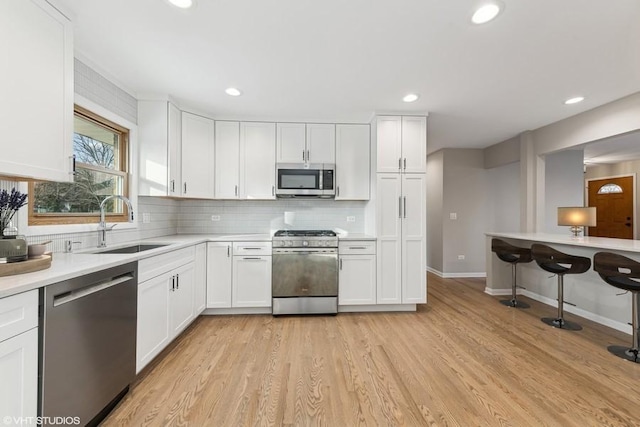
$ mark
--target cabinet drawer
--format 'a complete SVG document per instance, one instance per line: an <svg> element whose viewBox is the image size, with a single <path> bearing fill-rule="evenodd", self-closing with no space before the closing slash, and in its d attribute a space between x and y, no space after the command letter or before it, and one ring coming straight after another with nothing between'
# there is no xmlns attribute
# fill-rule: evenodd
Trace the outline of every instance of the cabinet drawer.
<svg viewBox="0 0 640 427"><path fill-rule="evenodd" d="M38 326L38 289L27 292L0 299L0 342L20 334L28 330Z"/></svg>
<svg viewBox="0 0 640 427"><path fill-rule="evenodd" d="M271 242L234 242L233 247L233 256L244 256L253 255L257 256L264 255L272 255L272 246Z"/></svg>
<svg viewBox="0 0 640 427"><path fill-rule="evenodd" d="M376 240L369 240L367 241L339 241L339 254L344 255L372 255L376 253Z"/></svg>
<svg viewBox="0 0 640 427"><path fill-rule="evenodd" d="M138 282L141 283L152 278L175 269L183 265L194 261L195 257L195 245L152 257L140 260L138 266Z"/></svg>

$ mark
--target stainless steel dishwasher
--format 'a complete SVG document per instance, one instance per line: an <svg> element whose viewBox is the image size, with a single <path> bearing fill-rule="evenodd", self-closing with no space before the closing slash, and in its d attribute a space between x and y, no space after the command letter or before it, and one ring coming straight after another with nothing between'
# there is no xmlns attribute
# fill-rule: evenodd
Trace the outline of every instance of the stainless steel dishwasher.
<svg viewBox="0 0 640 427"><path fill-rule="evenodd" d="M136 323L137 307L137 262L133 262L44 287L41 294L42 312L40 330L41 349L39 373L40 377L39 415L46 417L80 417L80 425L96 425L126 393L135 376Z"/></svg>

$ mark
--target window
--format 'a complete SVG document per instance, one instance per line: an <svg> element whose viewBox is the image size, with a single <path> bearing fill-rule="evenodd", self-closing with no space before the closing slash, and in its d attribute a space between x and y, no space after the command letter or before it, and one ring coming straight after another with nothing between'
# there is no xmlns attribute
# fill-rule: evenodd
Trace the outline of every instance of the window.
<svg viewBox="0 0 640 427"><path fill-rule="evenodd" d="M76 160L76 172L72 183L45 182L34 182L29 184L29 225L73 224L98 222L100 204L106 196L118 194L128 196L128 130L85 109L75 105L74 114L74 132L73 149ZM119 200L111 200L105 204L109 222L126 222L127 218L124 204Z"/></svg>
<svg viewBox="0 0 640 427"><path fill-rule="evenodd" d="M606 194L623 193L623 189L618 185L613 183L609 183L604 185L598 190L598 194Z"/></svg>

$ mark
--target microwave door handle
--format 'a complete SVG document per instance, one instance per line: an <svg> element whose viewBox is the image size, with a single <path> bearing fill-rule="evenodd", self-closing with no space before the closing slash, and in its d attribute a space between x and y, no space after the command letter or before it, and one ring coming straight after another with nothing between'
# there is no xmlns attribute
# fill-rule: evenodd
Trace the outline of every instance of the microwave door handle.
<svg viewBox="0 0 640 427"><path fill-rule="evenodd" d="M318 189L321 190L323 189L323 176L324 174L322 170L319 170L318 174L319 176L319 185Z"/></svg>

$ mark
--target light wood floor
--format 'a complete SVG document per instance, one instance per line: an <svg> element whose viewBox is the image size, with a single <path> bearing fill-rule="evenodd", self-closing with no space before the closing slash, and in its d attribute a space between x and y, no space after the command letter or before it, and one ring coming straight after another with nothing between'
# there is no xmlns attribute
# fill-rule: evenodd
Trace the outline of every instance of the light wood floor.
<svg viewBox="0 0 640 427"><path fill-rule="evenodd" d="M106 420L104 426L124 425L259 426L377 426L456 426L640 426L640 366L617 358L606 351L606 345L631 342L629 336L569 314L567 318L581 323L585 330L574 332L554 329L542 323L538 317L555 313L555 309L527 299L533 308L521 311L500 305L498 299L484 294L484 279L443 279L429 275L428 302L415 313L340 314L336 317L202 316L146 370L141 373L129 394Z"/></svg>

